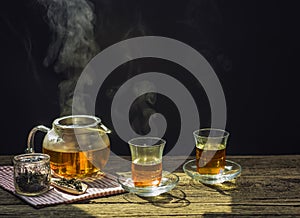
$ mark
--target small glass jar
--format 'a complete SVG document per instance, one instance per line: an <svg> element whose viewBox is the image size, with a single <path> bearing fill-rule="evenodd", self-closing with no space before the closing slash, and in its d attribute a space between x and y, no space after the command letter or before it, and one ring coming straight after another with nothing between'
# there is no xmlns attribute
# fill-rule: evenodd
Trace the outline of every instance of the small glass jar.
<svg viewBox="0 0 300 218"><path fill-rule="evenodd" d="M14 169L14 181L15 189L16 193L23 195L30 196L34 196L39 195L48 191L50 187L51 172L50 167L50 156L46 154L36 153L29 154L24 154L13 157Z"/></svg>

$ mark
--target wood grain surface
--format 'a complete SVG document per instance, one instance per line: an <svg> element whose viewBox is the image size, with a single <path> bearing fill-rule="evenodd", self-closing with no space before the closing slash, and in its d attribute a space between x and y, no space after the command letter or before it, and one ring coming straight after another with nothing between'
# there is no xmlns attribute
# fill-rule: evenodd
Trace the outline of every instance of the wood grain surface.
<svg viewBox="0 0 300 218"><path fill-rule="evenodd" d="M300 155L288 155L284 156L230 156L227 158L238 162L242 167L242 174L235 180L218 185L208 186L192 180L182 172L181 166L177 169L176 174L180 177L180 181L176 188L169 192L158 197L144 198L128 193L94 199L67 205L59 205L38 209L31 207L10 193L0 188L0 216L3 217L107 217L157 217L161 216L168 217L172 216L181 217L191 216L192 217L235 217L263 216L300 217ZM11 165L11 156L0 156L0 165ZM169 157L164 160L166 165L179 160L185 161L184 157Z"/></svg>

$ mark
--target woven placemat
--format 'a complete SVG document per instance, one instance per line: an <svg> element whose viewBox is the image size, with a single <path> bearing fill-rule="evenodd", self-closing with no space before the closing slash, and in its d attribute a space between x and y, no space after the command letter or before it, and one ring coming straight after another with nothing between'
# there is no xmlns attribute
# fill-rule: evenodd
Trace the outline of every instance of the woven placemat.
<svg viewBox="0 0 300 218"><path fill-rule="evenodd" d="M93 178L93 181L89 182L85 182L88 186L87 190L84 194L80 195L74 195L66 193L60 191L55 188L52 188L47 192L41 195L32 197L19 195L15 191L14 183L13 178L13 166L0 166L0 187L12 193L20 198L29 204L37 208L58 204L66 203L70 203L74 202L103 196L107 196L125 192L121 187L118 182L116 176L109 174L104 174L101 178L97 179Z"/></svg>

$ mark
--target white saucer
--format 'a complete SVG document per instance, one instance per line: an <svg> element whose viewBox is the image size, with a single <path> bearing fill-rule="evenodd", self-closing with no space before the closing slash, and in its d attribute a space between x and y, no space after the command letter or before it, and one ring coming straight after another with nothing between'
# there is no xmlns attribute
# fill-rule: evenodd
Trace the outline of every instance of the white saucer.
<svg viewBox="0 0 300 218"><path fill-rule="evenodd" d="M163 171L162 176L161 182L160 182L159 186L147 187L135 187L131 177L131 172L122 173L122 174L119 178L118 176L118 181L121 185L123 189L131 193L144 197L150 197L157 196L163 193L167 192L171 190L175 187L179 180L179 177L176 175L166 171Z"/></svg>
<svg viewBox="0 0 300 218"><path fill-rule="evenodd" d="M232 161L228 160L226 160L226 165L223 173L215 175L200 174L197 172L196 159L189 161L184 164L183 167L184 172L193 179L205 184L217 184L234 179L235 178L239 175L241 174L242 169L240 165Z"/></svg>

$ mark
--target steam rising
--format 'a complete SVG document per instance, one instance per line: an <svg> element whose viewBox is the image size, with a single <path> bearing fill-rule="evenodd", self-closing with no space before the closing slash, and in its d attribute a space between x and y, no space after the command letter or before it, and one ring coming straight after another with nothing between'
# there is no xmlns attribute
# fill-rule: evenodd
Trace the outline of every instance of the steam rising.
<svg viewBox="0 0 300 218"><path fill-rule="evenodd" d="M44 5L47 10L47 19L52 35L52 40L49 46L47 55L44 60L44 65L47 66L53 65L55 72L63 74L64 81L59 84L60 94L60 101L61 113L62 115L71 114L71 109L73 92L78 78L82 70L91 59L93 57L98 53L98 46L95 41L94 30L95 15L94 14L94 6L90 1L86 0L39 0L40 4Z"/></svg>

